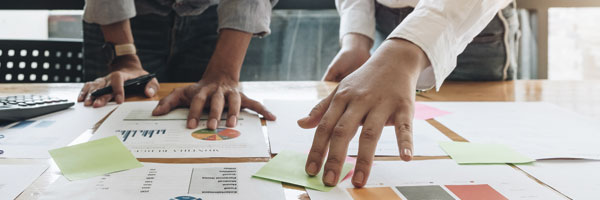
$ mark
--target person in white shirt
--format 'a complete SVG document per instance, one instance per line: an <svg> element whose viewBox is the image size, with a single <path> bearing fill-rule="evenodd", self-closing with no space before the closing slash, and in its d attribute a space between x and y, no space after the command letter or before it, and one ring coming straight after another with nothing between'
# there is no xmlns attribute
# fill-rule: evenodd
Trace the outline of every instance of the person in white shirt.
<svg viewBox="0 0 600 200"><path fill-rule="evenodd" d="M308 175L316 175L320 171L325 159L323 182L329 186L335 186L340 178L340 172L346 155L349 142L354 136L359 126L363 126L359 139L359 150L352 182L356 187L363 187L367 182L377 143L383 127L394 124L401 158L406 161L411 160L413 155L412 136L412 123L414 110L415 90L439 89L443 82L457 66L457 60L460 65L455 76L457 80L508 80L514 77L515 55L507 41L515 42L516 31L508 32L509 28L517 29L518 24L513 17L509 22L505 15L516 12L498 12L507 6L514 11L512 0L336 0L336 5L341 16L340 29L341 50L332 62L324 79L328 81L340 81L339 85L331 94L316 105L307 117L298 120L298 124L304 128L317 128L305 168ZM388 36L375 51L371 57L369 53L376 33L375 21L381 32L387 32ZM466 55L459 56L464 50ZM493 19L497 20L495 25Z"/></svg>

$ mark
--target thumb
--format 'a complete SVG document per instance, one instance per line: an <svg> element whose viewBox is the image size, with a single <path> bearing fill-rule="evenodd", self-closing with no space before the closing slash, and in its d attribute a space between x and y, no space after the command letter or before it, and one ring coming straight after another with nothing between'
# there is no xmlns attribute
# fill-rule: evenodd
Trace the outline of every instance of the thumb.
<svg viewBox="0 0 600 200"><path fill-rule="evenodd" d="M323 76L323 81L328 81L337 82L336 76L337 78L337 72L336 72L330 68L326 73L324 77Z"/></svg>
<svg viewBox="0 0 600 200"><path fill-rule="evenodd" d="M331 92L331 94L324 99L320 101L317 105L315 105L309 114L309 116L299 119L297 122L300 127L307 129L316 127L319 123L324 114L327 110L329 106L337 88L335 90Z"/></svg>
<svg viewBox="0 0 600 200"><path fill-rule="evenodd" d="M147 97L151 97L155 96L157 92L160 87L158 82L156 78L154 78L149 82L147 83L145 89L145 93Z"/></svg>

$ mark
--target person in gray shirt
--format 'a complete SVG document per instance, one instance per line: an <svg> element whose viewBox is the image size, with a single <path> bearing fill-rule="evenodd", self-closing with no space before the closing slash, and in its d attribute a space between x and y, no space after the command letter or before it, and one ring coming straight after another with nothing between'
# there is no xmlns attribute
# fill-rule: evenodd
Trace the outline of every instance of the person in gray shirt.
<svg viewBox="0 0 600 200"><path fill-rule="evenodd" d="M118 103L124 102L124 81L153 72L158 76L145 86L144 92L147 97L155 96L159 88L158 80L165 82L196 82L195 84L173 90L169 95L162 99L153 111L153 115L162 115L179 106L190 106L187 123L187 128L196 128L204 107L211 108L207 125L211 129L216 129L224 108L228 106L226 126L231 127L237 125L237 117L241 108L249 108L265 116L266 120L274 120L275 116L269 112L258 102L248 98L238 90L240 70L250 41L253 36L263 37L270 33L269 26L272 8L278 0L117 0L86 0L83 17L84 41L84 78L87 82L82 89L78 97L78 101L83 101L86 106L101 107L113 99ZM94 98L90 95L93 91L107 86L113 87L113 93Z"/></svg>

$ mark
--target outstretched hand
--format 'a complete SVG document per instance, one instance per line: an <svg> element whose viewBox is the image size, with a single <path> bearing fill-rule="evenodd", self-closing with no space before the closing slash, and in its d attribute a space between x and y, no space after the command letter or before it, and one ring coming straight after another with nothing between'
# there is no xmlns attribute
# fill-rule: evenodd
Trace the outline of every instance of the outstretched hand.
<svg viewBox="0 0 600 200"><path fill-rule="evenodd" d="M374 157L376 146L385 125L394 125L401 158L406 161L411 160L413 155L412 128L416 84L419 73L430 63L420 48L409 41L398 39L386 40L364 65L341 81L337 88L327 97L314 107L309 116L299 120L298 124L304 128L312 128L317 127L312 146L305 167L306 173L312 176L318 174L325 159L323 182L329 186L335 186L342 175L341 170L346 156L349 143L356 133L359 126L363 125L359 140L359 150L352 182L356 187L361 187L366 184Z"/></svg>
<svg viewBox="0 0 600 200"><path fill-rule="evenodd" d="M203 111L205 107L210 108L210 112L207 125L208 129L216 129L221 118L222 112L226 105L228 108L226 126L233 127L237 124L237 119L242 108L249 108L264 116L268 120L275 120L275 116L271 113L259 102L251 99L246 96L237 89L238 82L230 79L216 77L211 79L203 79L197 83L189 86L175 89L170 94L159 101L159 103L153 111L152 115L162 115L166 114L178 106L189 106L190 109L187 120L187 128L196 128Z"/></svg>

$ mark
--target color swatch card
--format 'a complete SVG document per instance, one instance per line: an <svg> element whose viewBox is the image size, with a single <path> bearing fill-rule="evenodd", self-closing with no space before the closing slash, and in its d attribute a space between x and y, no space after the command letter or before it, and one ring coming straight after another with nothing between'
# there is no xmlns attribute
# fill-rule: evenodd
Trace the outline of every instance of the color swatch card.
<svg viewBox="0 0 600 200"><path fill-rule="evenodd" d="M541 102L428 102L424 104L451 112L452 114L437 117L436 120L459 135L471 142L505 144L516 151L534 159L565 158L600 159L600 133L600 124L598 120L589 118L549 103Z"/></svg>
<svg viewBox="0 0 600 200"><path fill-rule="evenodd" d="M276 121L267 121L267 129L272 153L276 154L284 150L290 150L300 152L309 152L316 129L303 129L297 125L297 120L308 115L311 110L318 102L317 100L265 100L265 106L278 117ZM424 120L413 120L413 139L414 155L423 156L443 156L448 155L439 147L438 142L443 141L450 141L446 136ZM399 153L395 130L393 126L386 126L383 129L375 151L375 155L380 156L398 156ZM359 128L353 138L350 142L348 150L348 155L357 155L361 128Z"/></svg>
<svg viewBox="0 0 600 200"><path fill-rule="evenodd" d="M0 149L4 152L0 154L0 158L50 158L48 150L65 146L69 144L79 136L86 131L93 128L95 124L116 108L116 104L112 103L100 108L85 107L82 103L76 103L73 107L60 111L40 116L11 124L0 129Z"/></svg>
<svg viewBox="0 0 600 200"><path fill-rule="evenodd" d="M498 144L488 144L464 142L440 142L440 146L448 153L453 160L460 164L485 164L510 163L517 164L534 162L535 160L530 158L515 151L506 145Z"/></svg>
<svg viewBox="0 0 600 200"><path fill-rule="evenodd" d="M219 127L215 130L206 129L206 117L200 119L198 128L192 129L186 128L186 124L188 109L184 108L177 109L164 116L152 116L151 111L156 107L157 101L145 101L143 102L127 102L120 105L97 130L92 138L98 138L110 136L117 136L131 151L137 158L194 158L217 157L269 157L268 148L258 115L245 112L240 113L237 126L232 128L225 127L225 120L219 121Z"/></svg>
<svg viewBox="0 0 600 200"><path fill-rule="evenodd" d="M328 192L307 189L308 194L312 200L327 200L331 199L342 200L362 200L375 199L398 200L421 200L426 199L449 200L504 200L508 199L515 200L546 199L565 199L562 195L538 183L523 173L506 165L460 165L451 160L425 160L408 162L400 161L375 161L369 178L364 188L355 188L352 184L350 179L342 182Z"/></svg>
<svg viewBox="0 0 600 200"><path fill-rule="evenodd" d="M64 176L70 180L75 180L84 179L118 171L141 167L142 165L121 142L117 137L113 136L62 148L50 150L49 152L57 165L60 169Z"/></svg>
<svg viewBox="0 0 600 200"><path fill-rule="evenodd" d="M247 199L278 200L285 199L283 188L281 183L252 178L252 174L266 163L218 163L196 164L169 164L143 163L145 167L105 175L88 179L76 181L69 181L64 178L60 178L54 183L42 194L40 199L52 200L73 199L87 199L91 200L118 199L171 200L232 200Z"/></svg>
<svg viewBox="0 0 600 200"><path fill-rule="evenodd" d="M301 186L321 191L329 191L334 187L325 186L322 181L323 173L323 169L315 176L309 176L305 171L305 166L307 158L306 154L289 151L283 151L278 154L257 172L253 176L255 177L278 181ZM353 167L353 165L345 162L340 175L340 180L348 174Z"/></svg>
<svg viewBox="0 0 600 200"><path fill-rule="evenodd" d="M348 188L347 190L351 197L355 200L383 199L390 200L401 200L405 199L412 200L430 199L441 200L453 200L457 199L464 200L509 200L489 185L485 184L474 184L472 185L429 185L407 186L385 187L371 187L358 189L354 188Z"/></svg>

